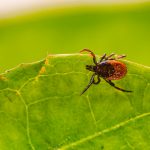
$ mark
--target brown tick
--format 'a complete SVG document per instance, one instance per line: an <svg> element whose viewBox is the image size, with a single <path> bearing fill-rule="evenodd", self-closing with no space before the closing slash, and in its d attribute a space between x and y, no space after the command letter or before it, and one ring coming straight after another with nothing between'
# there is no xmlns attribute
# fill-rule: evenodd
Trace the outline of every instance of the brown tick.
<svg viewBox="0 0 150 150"><path fill-rule="evenodd" d="M125 64L117 60L118 59L120 59L126 57L125 55L120 55L115 58L112 56L116 55L113 53L107 57L105 53L97 63L96 58L96 57L94 53L91 50L87 49L83 49L83 50L79 52L90 52L93 58L93 61L95 65L86 65L86 69L90 71L94 72L94 73L91 78L89 83L86 88L82 91L81 95L93 84L97 84L101 82L100 77L104 79L105 81L118 90L125 92L133 92L128 90L126 90L118 87L110 80L118 80L122 78L126 75L127 71L127 68ZM95 77L97 77L97 81L95 81Z"/></svg>

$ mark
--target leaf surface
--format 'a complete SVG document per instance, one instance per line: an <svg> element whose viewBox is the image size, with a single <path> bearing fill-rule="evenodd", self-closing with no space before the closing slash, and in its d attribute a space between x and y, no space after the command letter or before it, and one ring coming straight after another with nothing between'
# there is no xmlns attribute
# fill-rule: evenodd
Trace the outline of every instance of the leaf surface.
<svg viewBox="0 0 150 150"><path fill-rule="evenodd" d="M0 75L0 149L5 150L48 150L46 149L55 150L101 150L99 149L114 150L121 149L126 150L135 149L139 150L143 149L147 150L150 149L150 83L150 68L141 65L126 61L124 61L128 68L128 73L125 78L115 82L116 85L128 90L133 90L133 93L125 93L115 89L102 80L100 84L91 86L87 92L81 96L79 95L85 87L87 85L92 74L85 69L85 65L92 64L92 60L89 56L76 54L71 55L53 55L48 57L44 60L30 64L23 64L5 73Z"/></svg>

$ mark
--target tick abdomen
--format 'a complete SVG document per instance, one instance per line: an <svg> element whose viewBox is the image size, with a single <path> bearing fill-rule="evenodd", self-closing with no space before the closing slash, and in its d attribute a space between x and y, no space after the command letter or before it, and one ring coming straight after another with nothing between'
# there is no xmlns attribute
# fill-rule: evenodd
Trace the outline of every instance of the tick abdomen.
<svg viewBox="0 0 150 150"><path fill-rule="evenodd" d="M118 80L122 78L126 75L127 71L127 68L125 64L119 61L113 60L108 60L107 63L113 66L114 70L114 73L110 76L106 78L109 80Z"/></svg>

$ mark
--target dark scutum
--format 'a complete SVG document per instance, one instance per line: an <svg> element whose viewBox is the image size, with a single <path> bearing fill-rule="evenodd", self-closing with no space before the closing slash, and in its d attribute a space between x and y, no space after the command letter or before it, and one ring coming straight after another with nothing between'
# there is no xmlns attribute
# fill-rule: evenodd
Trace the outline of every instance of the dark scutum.
<svg viewBox="0 0 150 150"><path fill-rule="evenodd" d="M105 62L100 63L97 67L97 72L101 77L106 78L107 78L113 75L115 71L114 67L109 63L108 64L106 60Z"/></svg>

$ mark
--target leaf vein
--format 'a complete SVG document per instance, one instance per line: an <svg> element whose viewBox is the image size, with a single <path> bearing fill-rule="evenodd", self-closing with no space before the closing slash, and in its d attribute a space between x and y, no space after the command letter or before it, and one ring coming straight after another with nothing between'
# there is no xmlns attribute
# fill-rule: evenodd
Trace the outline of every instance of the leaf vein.
<svg viewBox="0 0 150 150"><path fill-rule="evenodd" d="M32 150L35 150L35 148L32 143L30 134L30 130L29 127L30 129L29 124L29 113L27 104L26 104L24 99L22 95L21 94L20 92L19 94L20 98L23 102L25 104L26 116L26 131L29 143L30 146Z"/></svg>
<svg viewBox="0 0 150 150"><path fill-rule="evenodd" d="M87 136L87 137L81 139L69 144L59 148L58 150L67 150L67 149L78 145L93 139L102 135L106 133L108 133L112 131L117 130L117 129L126 125L129 124L129 123L145 117L150 116L150 112L146 112L148 113L144 113L136 116L124 121L117 124L109 128L107 128L101 131L95 133L95 134Z"/></svg>

